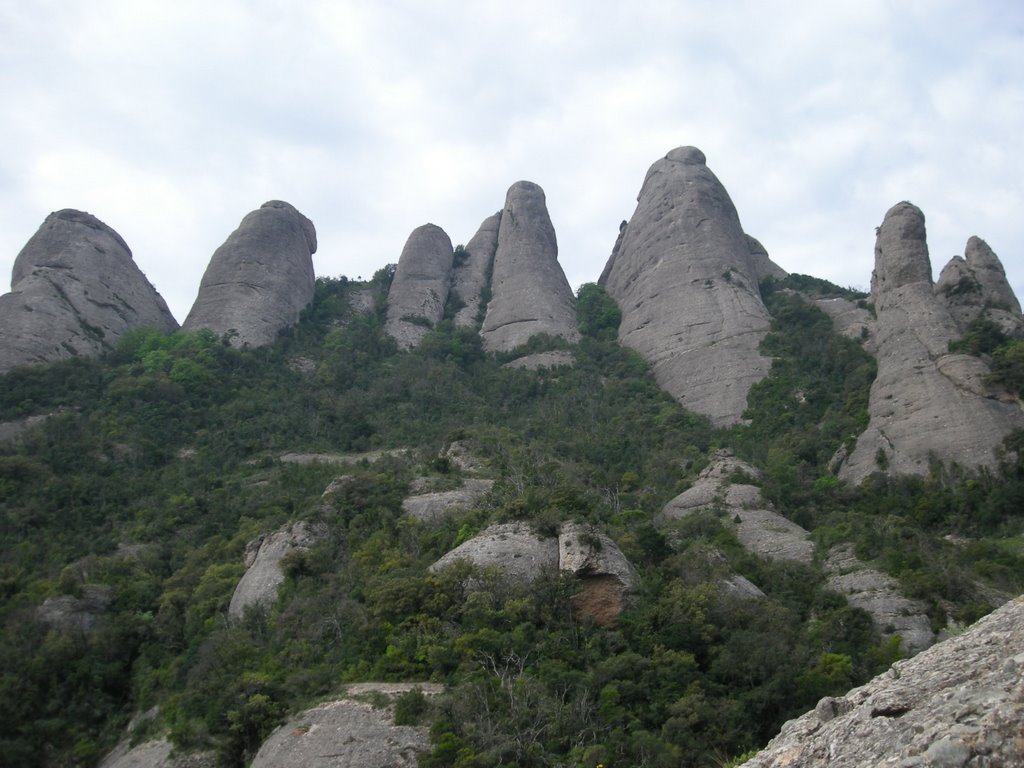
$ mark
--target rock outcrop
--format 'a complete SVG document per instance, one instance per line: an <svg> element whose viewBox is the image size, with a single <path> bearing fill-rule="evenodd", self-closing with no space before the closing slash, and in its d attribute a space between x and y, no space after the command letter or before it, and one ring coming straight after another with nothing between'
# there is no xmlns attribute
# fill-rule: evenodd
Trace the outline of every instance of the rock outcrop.
<svg viewBox="0 0 1024 768"><path fill-rule="evenodd" d="M484 348L490 351L510 351L542 333L576 342L579 338L572 290L557 260L557 245L555 233L546 206L545 194L539 185L527 181L519 181L508 190L505 206L501 213L491 281L491 296L481 330Z"/></svg>
<svg viewBox="0 0 1024 768"><path fill-rule="evenodd" d="M77 356L95 356L112 347L119 337L129 330L146 326L169 332L179 327L163 300L136 265L129 248L119 234L91 214L65 208L49 215L16 258L12 273L12 291L0 297L0 373L21 365L46 362Z"/></svg>
<svg viewBox="0 0 1024 768"><path fill-rule="evenodd" d="M187 330L209 329L221 336L226 336L232 345L257 347L273 342L281 330L296 323L301 312L313 299L315 278L312 261L317 245L315 229L311 221L285 201L270 201L244 217L239 226L214 253L202 279L197 297L182 327Z"/></svg>
<svg viewBox="0 0 1024 768"><path fill-rule="evenodd" d="M977 237L970 237L965 250L965 258L955 256L943 269L935 286L936 295L943 300L957 323L961 332L965 332L973 321L986 318L996 323L1009 335L1020 336L1024 331L1024 324L1019 303L1010 286L1001 262L985 241Z"/></svg>
<svg viewBox="0 0 1024 768"><path fill-rule="evenodd" d="M874 342L879 370L870 392L870 424L838 471L841 478L856 483L878 470L894 474L926 474L933 460L970 467L992 466L995 462L994 450L1011 430L1024 425L1024 416L1017 402L1001 402L985 383L989 368L979 357L948 354L949 342L960 335L958 323L933 288L923 213L906 201L888 210L876 240L872 295L877 317L874 326Z"/></svg>
<svg viewBox="0 0 1024 768"><path fill-rule="evenodd" d="M385 332L395 340L400 348L408 350L416 346L443 316L449 293L453 260L453 248L450 238L441 228L430 223L414 229L410 235L401 254L389 291Z"/></svg>
<svg viewBox="0 0 1024 768"><path fill-rule="evenodd" d="M880 765L907 768L951 768L1024 765L1024 600L1018 598L993 612L960 635L936 645L909 660L897 662L888 672L838 698L826 697L812 711L784 725L779 735L752 759L743 764L743 768L875 768Z"/></svg>
<svg viewBox="0 0 1024 768"><path fill-rule="evenodd" d="M485 292L489 287L489 280L494 258L497 249L501 215L501 211L485 219L474 236L466 245L452 271L451 294L464 305L455 312L454 321L457 327L476 327L480 322L478 317Z"/></svg>
<svg viewBox="0 0 1024 768"><path fill-rule="evenodd" d="M630 597L639 589L639 578L634 568L612 539L592 527L569 522L561 525L558 537L541 535L524 523L495 524L491 526L445 555L430 567L431 571L441 570L459 561L465 561L482 568L494 568L507 583L528 584L543 575L563 571L576 575L578 587L572 602L577 616L600 625L610 625L627 605Z"/></svg>
<svg viewBox="0 0 1024 768"><path fill-rule="evenodd" d="M125 740L99 764L99 768L214 768L218 764L216 755L213 751L190 752L177 750L167 737L162 737L132 746L129 739Z"/></svg>
<svg viewBox="0 0 1024 768"><path fill-rule="evenodd" d="M276 600L278 588L285 578L282 568L282 559L291 552L307 549L328 535L325 526L298 520L276 531L253 540L247 546L245 556L246 571L233 593L228 612L230 618L238 620L243 617L246 609L252 607L262 610L268 610Z"/></svg>
<svg viewBox="0 0 1024 768"><path fill-rule="evenodd" d="M36 612L37 620L54 630L67 634L86 633L93 629L98 619L107 612L113 600L113 590L107 585L83 585L80 596L65 595L49 598L40 605Z"/></svg>
<svg viewBox="0 0 1024 768"><path fill-rule="evenodd" d="M458 511L467 509L490 490L495 481L487 479L467 479L458 489L418 494L403 499L402 508L405 513L422 522L432 523L443 519Z"/></svg>
<svg viewBox="0 0 1024 768"><path fill-rule="evenodd" d="M722 184L707 167L703 153L692 147L679 147L650 167L638 197L638 207L621 234L600 281L622 310L619 340L642 355L652 366L658 384L689 409L709 417L717 427L740 421L750 386L766 375L772 362L757 350L769 328L770 320L759 291L758 280L778 269L743 231L735 208Z"/></svg>
<svg viewBox="0 0 1024 768"><path fill-rule="evenodd" d="M386 765L390 768L416 768L418 752L430 750L429 730L424 726L395 726L392 706L378 708L369 703L344 698L325 703L303 712L272 732L260 748L251 764L251 768L303 768L314 765L333 766L340 768L366 768Z"/></svg>

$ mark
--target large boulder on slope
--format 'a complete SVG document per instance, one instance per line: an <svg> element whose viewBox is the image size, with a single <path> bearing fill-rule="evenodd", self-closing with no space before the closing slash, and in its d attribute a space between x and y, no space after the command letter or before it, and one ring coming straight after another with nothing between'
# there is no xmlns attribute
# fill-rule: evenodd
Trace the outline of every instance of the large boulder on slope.
<svg viewBox="0 0 1024 768"><path fill-rule="evenodd" d="M750 386L766 375L772 362L758 351L759 344L769 329L770 319L759 294L758 279L780 271L743 231L737 212L724 187L706 165L704 154L694 147L679 147L650 167L639 194L637 208L621 234L600 282L623 310L618 339L650 362L658 384L689 409L709 417L717 427L735 423L741 418Z"/></svg>
<svg viewBox="0 0 1024 768"><path fill-rule="evenodd" d="M234 346L261 346L273 342L281 330L295 324L302 310L313 300L315 279L312 257L318 247L313 223L286 201L270 201L245 216L238 227L214 253L202 279L197 297L182 327L187 330L205 328L227 337Z"/></svg>
<svg viewBox="0 0 1024 768"><path fill-rule="evenodd" d="M491 282L491 294L481 332L484 347L489 351L510 351L543 333L576 342L579 338L572 290L557 259L557 245L555 233L546 206L545 194L539 185L526 181L518 181L508 190L505 206L501 214Z"/></svg>
<svg viewBox="0 0 1024 768"><path fill-rule="evenodd" d="M840 697L824 697L811 712L786 723L777 737L752 759L743 764L743 768L875 768L882 765L903 768L939 768L1024 765L1024 599L1019 598L1002 606L960 635L936 645L909 660L897 662L889 671Z"/></svg>
<svg viewBox="0 0 1024 768"><path fill-rule="evenodd" d="M488 282L497 248L501 216L501 211L485 219L474 236L466 245L460 256L460 261L453 265L451 287L451 294L460 301L463 306L455 312L454 321L457 327L474 327L479 324L480 308Z"/></svg>
<svg viewBox="0 0 1024 768"><path fill-rule="evenodd" d="M945 303L934 291L927 245L924 214L912 204L903 201L887 212L876 241L872 296L876 312L873 341L878 362L878 374L871 388L869 404L870 423L839 470L840 478L857 483L877 470L893 474L927 474L933 460L969 467L994 466L996 449L1009 432L1024 425L1024 417L1017 402L1002 402L983 385L990 369L982 359L966 355L950 355L948 345L961 331Z"/></svg>
<svg viewBox="0 0 1024 768"><path fill-rule="evenodd" d="M389 291L385 332L393 338L401 349L410 349L416 346L438 321L442 319L449 292L453 259L453 247L449 237L438 225L426 224L414 230L410 235L400 257Z"/></svg>
<svg viewBox="0 0 1024 768"><path fill-rule="evenodd" d="M80 355L93 356L111 348L120 336L130 329L150 327L169 332L178 327L164 301L134 262L131 251L118 233L91 214L66 208L51 214L19 253L13 267L11 292L0 296L0 373L24 364L48 362Z"/></svg>

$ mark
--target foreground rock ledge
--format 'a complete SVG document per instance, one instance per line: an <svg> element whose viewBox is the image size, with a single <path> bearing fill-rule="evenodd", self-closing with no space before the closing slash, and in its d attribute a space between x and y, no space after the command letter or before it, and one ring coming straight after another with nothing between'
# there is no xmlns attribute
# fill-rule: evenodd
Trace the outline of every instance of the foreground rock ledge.
<svg viewBox="0 0 1024 768"><path fill-rule="evenodd" d="M842 697L822 699L814 710L784 725L779 735L757 756L743 764L745 768L821 767L838 768L874 768L888 765L899 768L1010 767L1024 764L1024 597L1016 598L979 621L963 634L939 644L906 661L897 662L892 669Z"/></svg>

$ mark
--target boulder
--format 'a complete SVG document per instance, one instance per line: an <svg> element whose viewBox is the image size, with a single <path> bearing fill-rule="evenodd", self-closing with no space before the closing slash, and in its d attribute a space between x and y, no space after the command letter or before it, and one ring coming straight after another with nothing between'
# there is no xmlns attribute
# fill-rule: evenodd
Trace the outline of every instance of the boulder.
<svg viewBox="0 0 1024 768"><path fill-rule="evenodd" d="M438 571L458 561L465 561L482 568L495 567L500 571L504 579L512 583L529 583L544 573L552 573L558 569L558 542L556 538L541 535L526 523L506 523L492 525L446 554L430 566L429 570Z"/></svg>
<svg viewBox="0 0 1024 768"><path fill-rule="evenodd" d="M217 764L216 754L211 751L183 751L176 749L166 736L153 740L145 741L132 747L130 738L123 740L116 749L106 756L99 764L99 768L215 768Z"/></svg>
<svg viewBox="0 0 1024 768"><path fill-rule="evenodd" d="M982 359L963 355L951 356L947 347L961 332L946 303L936 293L932 284L923 213L912 204L904 202L893 207L886 215L877 235L872 291L877 318L874 325L874 345L878 362L878 373L869 396L869 425L839 469L840 478L857 483L878 470L892 474L927 474L933 461L970 467L992 467L996 462L995 450L1010 431L1024 425L1024 417L1018 404L988 396L982 385L990 370Z"/></svg>
<svg viewBox="0 0 1024 768"><path fill-rule="evenodd" d="M11 292L0 296L0 373L25 364L48 362L76 356L95 356L111 348L126 331L146 326L170 333L178 327L164 301L134 262L130 249L118 233L89 213L66 209L50 214L19 254L13 266Z"/></svg>
<svg viewBox="0 0 1024 768"><path fill-rule="evenodd" d="M974 320L987 319L997 323L1008 335L1021 336L1024 332L1024 324L1019 303L1010 286L1001 262L985 241L975 236L969 239L965 251L966 258L955 256L945 265L935 286L935 294L944 301L963 334Z"/></svg>
<svg viewBox="0 0 1024 768"><path fill-rule="evenodd" d="M464 305L455 313L454 321L457 327L476 327L480 322L479 314L485 291L489 286L488 280L490 276L497 247L501 216L500 211L484 220L471 240L467 243L452 271L451 294Z"/></svg>
<svg viewBox="0 0 1024 768"><path fill-rule="evenodd" d="M55 631L67 634L85 633L91 631L101 615L106 613L113 600L113 589L105 585L83 585L80 596L63 595L46 599L36 610L36 619Z"/></svg>
<svg viewBox="0 0 1024 768"><path fill-rule="evenodd" d="M287 202L270 201L244 217L239 226L214 253L202 279L197 297L182 327L187 330L206 328L228 339L232 345L259 347L273 342L282 330L295 324L302 310L313 300L315 279L312 258L318 247L313 223Z"/></svg>
<svg viewBox="0 0 1024 768"><path fill-rule="evenodd" d="M652 366L657 383L687 408L709 417L715 426L726 426L740 421L750 386L766 375L772 362L759 352L759 344L770 328L770 319L757 287L760 278L775 271L763 250L744 234L735 208L722 184L707 167L703 153L692 147L679 147L652 165L642 185L636 210L623 231L600 281L622 310L619 340L642 355Z"/></svg>
<svg viewBox="0 0 1024 768"><path fill-rule="evenodd" d="M400 348L408 350L418 345L425 335L442 319L449 292L453 260L453 248L449 237L441 228L430 223L414 229L410 235L400 257L389 291L385 332L395 340Z"/></svg>
<svg viewBox="0 0 1024 768"><path fill-rule="evenodd" d="M639 590L640 580L635 569L612 539L592 527L570 522L562 525L558 537L559 559L559 570L573 574L577 579L577 588L573 598L573 607L577 616L601 626L609 626L627 606L629 599Z"/></svg>
<svg viewBox="0 0 1024 768"><path fill-rule="evenodd" d="M542 332L574 342L579 339L573 293L557 260L557 244L554 230L546 206L545 194L539 185L527 181L519 181L508 190L505 206L501 213L491 281L491 296L481 330L484 348L490 351L511 351Z"/></svg>
<svg viewBox="0 0 1024 768"><path fill-rule="evenodd" d="M424 726L395 726L392 706L380 708L371 704L346 698L324 703L303 712L272 732L260 748L251 764L251 768L303 768L316 765L331 766L335 768L405 768L416 768L418 752L430 750L429 730Z"/></svg>
<svg viewBox="0 0 1024 768"><path fill-rule="evenodd" d="M467 509L490 490L495 481L487 479L468 479L458 488L453 490L419 494L405 498L402 503L403 512L423 522L434 522L444 519L457 511Z"/></svg>
<svg viewBox="0 0 1024 768"><path fill-rule="evenodd" d="M936 645L909 660L896 662L890 670L841 697L825 697L812 711L785 724L778 736L754 757L743 764L743 768L874 768L879 765L906 768L949 768L965 766L1024 766L1024 683L1024 599L1019 598L1002 606L960 635Z"/></svg>
<svg viewBox="0 0 1024 768"><path fill-rule="evenodd" d="M236 620L242 618L247 608L252 607L261 610L268 610L276 600L278 588L285 578L281 565L282 559L291 552L305 550L325 538L328 533L325 526L304 521L298 521L249 542L245 555L246 571L233 593L228 610L229 617Z"/></svg>

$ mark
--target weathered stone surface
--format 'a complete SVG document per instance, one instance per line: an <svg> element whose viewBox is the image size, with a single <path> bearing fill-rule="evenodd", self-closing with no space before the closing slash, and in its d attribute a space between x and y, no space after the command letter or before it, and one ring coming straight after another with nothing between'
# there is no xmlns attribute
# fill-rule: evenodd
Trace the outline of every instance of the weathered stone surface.
<svg viewBox="0 0 1024 768"><path fill-rule="evenodd" d="M555 350L523 356L504 364L504 367L513 368L520 368L530 370L538 370L544 368L554 368L564 366L573 366L575 362L575 356L570 350Z"/></svg>
<svg viewBox="0 0 1024 768"><path fill-rule="evenodd" d="M611 538L591 527L570 522L562 525L558 536L559 570L571 572L577 577L578 587L573 599L574 610L578 616L602 626L609 626L625 608L630 598L639 589L640 581L635 569Z"/></svg>
<svg viewBox="0 0 1024 768"><path fill-rule="evenodd" d="M478 456L474 445L469 440L454 440L441 452L440 456L446 459L461 472L476 474L486 470L486 462Z"/></svg>
<svg viewBox="0 0 1024 768"><path fill-rule="evenodd" d="M179 752L165 736L158 739L144 742L133 747L128 739L124 740L99 764L99 768L215 768L217 762L215 752Z"/></svg>
<svg viewBox="0 0 1024 768"><path fill-rule="evenodd" d="M491 489L495 481L487 479L467 479L459 488L454 490L413 495L403 500L402 507L405 513L423 522L434 522L450 515L457 511L469 508L479 499Z"/></svg>
<svg viewBox="0 0 1024 768"><path fill-rule="evenodd" d="M825 568L829 575L827 583L829 588L845 596L850 605L865 610L886 636L898 635L901 639L901 647L905 652L914 653L931 646L935 640L924 603L906 597L900 593L898 583L891 577L867 566L855 556L851 545L845 544L832 548L825 562Z"/></svg>
<svg viewBox="0 0 1024 768"><path fill-rule="evenodd" d="M214 253L202 279L197 297L183 326L186 330L209 329L221 336L226 335L234 346L261 346L273 342L281 330L296 323L301 312L313 299L315 278L311 256L317 249L316 235L313 223L287 202L269 201L243 218L239 226Z"/></svg>
<svg viewBox="0 0 1024 768"><path fill-rule="evenodd" d="M416 346L443 316L450 288L453 259L453 247L449 237L438 225L426 224L414 230L410 235L402 252L389 292L385 332L395 340L401 349L410 349Z"/></svg>
<svg viewBox="0 0 1024 768"><path fill-rule="evenodd" d="M54 630L64 633L77 633L90 631L94 626L98 618L106 612L113 600L113 590L107 585L83 585L80 597L65 595L49 598L40 605L36 612L37 620Z"/></svg>
<svg viewBox="0 0 1024 768"><path fill-rule="evenodd" d="M958 325L961 332L965 332L973 321L983 318L995 322L1009 335L1020 336L1024 331L1024 324L1019 303L1007 279L1001 262L985 241L977 237L970 237L965 250L966 259L955 255L945 266L935 287L935 293L945 303Z"/></svg>
<svg viewBox="0 0 1024 768"><path fill-rule="evenodd" d="M575 342L579 338L572 290L557 259L556 236L546 206L545 195L540 186L528 181L519 181L508 190L505 206L501 214L491 282L491 297L481 331L484 347L490 351L509 351L525 343L534 336L545 333Z"/></svg>
<svg viewBox="0 0 1024 768"><path fill-rule="evenodd" d="M554 572L558 567L558 542L556 538L543 536L524 523L494 524L446 554L430 567L430 571L438 571L458 561L466 561L478 567L496 567L509 582L529 583L545 572Z"/></svg>
<svg viewBox="0 0 1024 768"><path fill-rule="evenodd" d="M419 726L395 726L392 707L376 708L372 704L346 699L325 703L305 711L271 733L257 753L250 768L305 768L309 766L331 766L337 768L414 768L417 764L417 752L430 749L428 728Z"/></svg>
<svg viewBox="0 0 1024 768"><path fill-rule="evenodd" d="M23 434L44 423L53 414L40 414L5 422L0 422L0 444L13 442Z"/></svg>
<svg viewBox="0 0 1024 768"><path fill-rule="evenodd" d="M461 262L453 266L451 292L464 306L455 313L454 320L457 327L476 327L479 323L478 316L497 248L501 215L501 211L485 219L471 240L466 244Z"/></svg>
<svg viewBox="0 0 1024 768"><path fill-rule="evenodd" d="M733 204L721 183L707 167L703 153L692 147L679 147L651 166L638 197L638 204L605 271L601 282L623 311L618 338L650 362L659 385L689 409L709 417L717 427L738 422L745 408L748 389L768 373L771 362L757 350L771 323L760 296L757 278L771 269L765 258L751 252L753 246L743 231Z"/></svg>
<svg viewBox="0 0 1024 768"><path fill-rule="evenodd" d="M373 463L384 458L407 456L410 452L406 449L387 449L381 450L350 454L304 453L285 453L278 458L282 463L305 464L320 463L347 466L364 462Z"/></svg>
<svg viewBox="0 0 1024 768"><path fill-rule="evenodd" d="M742 765L746 768L876 768L880 766L933 768L951 766L1024 766L1024 600L1019 598L1001 607L960 635L936 645L909 660L896 663L891 670L840 698L824 698L813 711L785 724L780 733L759 754Z"/></svg>
<svg viewBox="0 0 1024 768"><path fill-rule="evenodd" d="M49 215L16 258L12 274L12 291L0 297L0 373L25 364L46 362L82 355L97 355L110 348L126 331L142 327L150 327L169 332L179 327L163 300L136 265L129 248L115 231L91 214L65 209Z"/></svg>
<svg viewBox="0 0 1024 768"><path fill-rule="evenodd" d="M739 574L732 574L722 578L719 582L720 591L727 596L735 599L748 601L766 599L765 593L748 579Z"/></svg>
<svg viewBox="0 0 1024 768"><path fill-rule="evenodd" d="M851 300L840 297L814 299L814 305L824 311L831 319L836 332L848 338L865 342L864 346L869 351L873 351L872 330L874 323L874 319L868 309L859 306Z"/></svg>
<svg viewBox="0 0 1024 768"><path fill-rule="evenodd" d="M746 235L750 256L750 263L755 279L759 282L769 277L781 280L788 276L787 272L772 261L763 245L754 237Z"/></svg>
<svg viewBox="0 0 1024 768"><path fill-rule="evenodd" d="M995 461L994 450L1011 430L1024 425L1024 417L1018 404L979 395L979 383L989 371L981 358L949 356L948 343L959 336L958 324L933 289L923 213L906 201L891 208L879 230L875 251L876 265L872 280L872 294L877 316L874 328L879 372L870 392L870 424L838 471L842 479L858 483L875 470L895 474L926 474L932 459L969 467L992 466Z"/></svg>
<svg viewBox="0 0 1024 768"><path fill-rule="evenodd" d="M298 521L251 541L247 546L245 557L246 571L233 593L228 612L230 619L241 619L247 608L254 607L261 610L270 609L277 597L277 589L284 579L280 561L290 552L306 549L326 537L327 533L325 526L304 521Z"/></svg>

